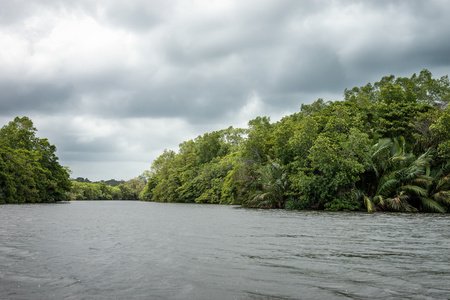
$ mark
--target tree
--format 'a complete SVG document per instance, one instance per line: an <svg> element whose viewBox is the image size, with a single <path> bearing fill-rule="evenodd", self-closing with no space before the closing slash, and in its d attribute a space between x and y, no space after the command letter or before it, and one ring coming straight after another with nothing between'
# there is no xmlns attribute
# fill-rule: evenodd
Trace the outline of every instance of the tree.
<svg viewBox="0 0 450 300"><path fill-rule="evenodd" d="M414 140L413 134L415 133L411 125L411 121L428 112L434 108L426 104L402 102L395 102L388 104L383 102L376 106L376 116L374 122L374 126L375 132L379 134L382 137L387 137L392 138L403 135L410 145Z"/></svg>
<svg viewBox="0 0 450 300"><path fill-rule="evenodd" d="M325 133L320 135L311 149L308 159L310 162L310 181L308 187L304 187L306 199L315 204L318 208L322 207L334 210L355 210L359 209L359 205L351 195L352 191L356 190L356 184L360 179L360 175L364 172L368 157L367 149L369 144L368 136L355 128L351 128L347 134L342 133L332 138Z"/></svg>
<svg viewBox="0 0 450 300"><path fill-rule="evenodd" d="M7 203L40 202L54 202L68 199L67 193L70 189L69 173L68 169L59 164L55 146L50 144L47 139L41 139L36 136L36 129L30 119L26 117L16 118L0 129L0 151L3 168L0 172L0 202Z"/></svg>
<svg viewBox="0 0 450 300"><path fill-rule="evenodd" d="M425 112L419 112L415 118L410 122L410 126L413 130L412 132L412 136L414 140L414 147L413 149L416 154L422 153L431 148L436 150L438 146L439 141L439 137L442 136L442 133L437 133L433 131L433 125L437 122L439 118L442 114L442 112L434 109L435 110L429 110Z"/></svg>
<svg viewBox="0 0 450 300"><path fill-rule="evenodd" d="M447 74L438 79L434 79L431 72L427 69L423 69L418 76L415 74L411 77L408 83L412 90L416 94L418 102L428 104L440 109L444 108L448 103L450 99L450 82Z"/></svg>
<svg viewBox="0 0 450 300"><path fill-rule="evenodd" d="M251 160L258 163L262 164L266 162L268 157L273 157L273 148L274 144L272 132L273 131L273 127L270 122L270 118L266 117L258 117L254 119L249 121L249 131L247 139L244 144L244 152L246 157Z"/></svg>
<svg viewBox="0 0 450 300"><path fill-rule="evenodd" d="M304 128L295 134L296 139L288 144L294 143L299 151L295 161L291 163L289 179L291 183L289 194L299 203L295 206L306 208L338 210L357 210L361 205L352 194L356 189L356 184L360 179L360 175L364 172L366 163L368 159L368 148L369 142L368 135L359 130L365 126L357 110L342 103L335 103L326 107L319 112L325 116L319 116L320 122L326 121L325 125L319 125L312 116L307 116L304 120Z"/></svg>
<svg viewBox="0 0 450 300"><path fill-rule="evenodd" d="M0 131L0 140L3 146L13 149L21 149L31 151L35 150L35 146L38 142L38 139L36 137L36 133L37 129L33 126L33 122L27 117L25 116L21 118L17 117L7 125L3 126Z"/></svg>
<svg viewBox="0 0 450 300"><path fill-rule="evenodd" d="M446 207L440 204L448 205L448 194L441 189L446 187L446 178L441 175L446 171L435 172L434 177L430 176L430 169L433 158L433 151L429 150L417 157L411 153L406 151L407 147L404 139L382 139L372 147L372 171L375 176L372 177L375 184L368 191L369 196L365 198L367 210L370 212L376 210L413 212L417 211L444 212Z"/></svg>
<svg viewBox="0 0 450 300"><path fill-rule="evenodd" d="M438 141L438 147L437 147L439 158L446 160L450 159L450 107L447 107L442 114L435 124L431 125L430 129L433 134Z"/></svg>
<svg viewBox="0 0 450 300"><path fill-rule="evenodd" d="M429 71L423 69L419 75L397 78L393 75L383 77L380 81L344 91L344 101L326 102L321 98L310 104L302 104L299 112L286 116L272 125L269 117L258 117L248 122L248 129L227 129L204 134L195 139L181 143L178 152L166 151L154 161L150 170L146 175L147 185L141 195L141 199L157 201L238 204L251 207L342 210L359 210L366 206L367 210L436 211L448 210L448 174L446 165L450 156L450 109L442 110L450 98L450 85L447 76L435 80Z"/></svg>
<svg viewBox="0 0 450 300"><path fill-rule="evenodd" d="M222 192L225 178L229 171L233 169L232 156L227 156L221 159L218 158L202 166L198 173L198 175L193 181L195 190L198 190L200 195L195 199L196 203L222 203Z"/></svg>
<svg viewBox="0 0 450 300"><path fill-rule="evenodd" d="M410 154L392 157L394 163L392 171L384 175L380 179L377 191L372 200L379 210L389 210L411 212L418 211L416 200L425 201L427 194L426 186L431 182L425 175L427 166L429 168L430 158L430 154L426 153L417 158Z"/></svg>
<svg viewBox="0 0 450 300"><path fill-rule="evenodd" d="M0 203L24 203L28 202L33 203L46 201L44 193L45 189L41 191L42 187L48 184L48 173L39 166L38 159L39 161L38 153L21 149L15 149L0 147ZM41 180L41 182L36 181Z"/></svg>
<svg viewBox="0 0 450 300"><path fill-rule="evenodd" d="M431 182L428 187L428 197L424 199L423 203L422 203L424 211L437 212L450 212L450 162L445 163L447 164L435 168L431 170L430 174Z"/></svg>
<svg viewBox="0 0 450 300"><path fill-rule="evenodd" d="M138 200L139 198L139 196L143 190L145 186L145 182L141 179L137 178L133 178L126 182L125 184L129 189L129 193L125 199L132 200ZM122 188L121 187L119 184L119 188ZM121 195L124 197L125 194ZM123 190L121 189L122 191L123 193Z"/></svg>
<svg viewBox="0 0 450 300"><path fill-rule="evenodd" d="M213 132L211 133L207 133L202 136L197 137L195 141L196 145L195 144L197 160L197 164L203 164L207 163L211 161L215 158L225 156L228 152L228 145L223 141L222 132Z"/></svg>
<svg viewBox="0 0 450 300"><path fill-rule="evenodd" d="M152 201L154 200L153 195L153 189L157 186L158 182L158 177L155 175L153 175L147 178L147 182L144 188L140 194L139 195L139 199L145 201Z"/></svg>
<svg viewBox="0 0 450 300"><path fill-rule="evenodd" d="M375 103L390 102L416 102L419 104L427 104L438 109L443 109L448 103L450 99L450 82L447 74L438 79L434 79L431 72L424 68L418 75L414 73L410 78L404 77L395 78L395 75L385 76L378 82L373 85L369 83L365 86L359 87L355 87L351 90L345 89L344 96L346 101L354 103Z"/></svg>
<svg viewBox="0 0 450 300"><path fill-rule="evenodd" d="M287 174L282 169L280 164L274 161L270 161L265 165L260 167L257 172L259 176L257 180L254 184L254 191L247 203L247 206L262 208L284 208L285 200L285 192L288 187L288 183Z"/></svg>

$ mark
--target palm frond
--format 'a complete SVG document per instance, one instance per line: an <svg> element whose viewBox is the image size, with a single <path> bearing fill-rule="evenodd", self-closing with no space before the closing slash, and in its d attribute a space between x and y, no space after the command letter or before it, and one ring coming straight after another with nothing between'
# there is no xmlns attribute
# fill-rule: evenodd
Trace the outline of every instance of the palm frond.
<svg viewBox="0 0 450 300"><path fill-rule="evenodd" d="M436 201L436 202L445 204L450 205L450 191L446 190L448 191L441 191L437 192L430 196Z"/></svg>
<svg viewBox="0 0 450 300"><path fill-rule="evenodd" d="M406 156L393 156L391 159L392 162L400 162L407 161L408 159L408 157Z"/></svg>
<svg viewBox="0 0 450 300"><path fill-rule="evenodd" d="M371 153L371 161L370 165L372 169L375 173L377 178L378 177L387 170L390 164L391 149L393 144L392 140L388 138L383 138L385 139L380 139L377 143L372 146Z"/></svg>
<svg viewBox="0 0 450 300"><path fill-rule="evenodd" d="M408 197L407 194L401 193L402 194L397 197L391 198L387 198L386 201L391 209L395 211L404 212L416 212L417 210L416 208L411 205L407 202Z"/></svg>
<svg viewBox="0 0 450 300"><path fill-rule="evenodd" d="M421 186L422 187L427 188L432 185L432 178L427 176L421 176L417 178L416 178L410 182L413 183L415 185Z"/></svg>
<svg viewBox="0 0 450 300"><path fill-rule="evenodd" d="M436 186L436 189L440 190L443 189L449 189L450 187L450 175L446 175L448 176L441 177L438 182Z"/></svg>
<svg viewBox="0 0 450 300"><path fill-rule="evenodd" d="M374 211L375 207L374 203L371 201L369 197L365 196L363 197L364 201L364 204L367 210L367 212L372 213Z"/></svg>
<svg viewBox="0 0 450 300"><path fill-rule="evenodd" d="M424 197L428 195L428 191L425 189L419 186L413 185L405 185L400 188L401 191L409 193L409 194L421 197Z"/></svg>
<svg viewBox="0 0 450 300"><path fill-rule="evenodd" d="M372 202L374 203L376 207L380 207L382 208L386 206L385 198L381 195L378 195L372 198Z"/></svg>
<svg viewBox="0 0 450 300"><path fill-rule="evenodd" d="M396 188L400 185L399 181L397 179L393 178L389 179L388 179L383 182L382 183L378 191L377 190L377 194L382 195L388 196Z"/></svg>
<svg viewBox="0 0 450 300"><path fill-rule="evenodd" d="M429 167L430 164L432 160L432 156L430 150L429 150L418 157L413 163L413 165L423 167L425 171L427 167Z"/></svg>
<svg viewBox="0 0 450 300"><path fill-rule="evenodd" d="M404 139L401 135L399 138L393 138L393 146L391 150L391 152L392 156L398 155L396 156L403 155L404 149ZM398 140L400 139L401 141Z"/></svg>
<svg viewBox="0 0 450 300"><path fill-rule="evenodd" d="M425 177L426 168L425 168L421 166L410 166L409 168L405 168L404 170L405 172L404 177L404 181L409 182L422 175L424 175Z"/></svg>
<svg viewBox="0 0 450 300"><path fill-rule="evenodd" d="M385 157L389 156L390 150L392 146L392 141L388 138L383 138L385 139L380 139L378 143L373 146L372 147L372 154L371 156L372 160L376 160L381 157L383 156Z"/></svg>
<svg viewBox="0 0 450 300"><path fill-rule="evenodd" d="M286 174L279 163L275 161L271 161L265 165L261 166L257 171L258 176L255 182L254 186L252 186L253 192L248 203L250 206L268 208L282 208L284 205L284 193L289 185Z"/></svg>
<svg viewBox="0 0 450 300"><path fill-rule="evenodd" d="M446 209L430 198L422 197L421 199L423 210L427 212L441 213L445 213Z"/></svg>

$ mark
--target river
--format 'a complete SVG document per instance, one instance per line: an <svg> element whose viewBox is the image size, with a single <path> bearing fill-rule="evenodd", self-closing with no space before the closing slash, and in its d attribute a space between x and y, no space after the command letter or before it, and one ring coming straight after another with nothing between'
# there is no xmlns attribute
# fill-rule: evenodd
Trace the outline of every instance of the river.
<svg viewBox="0 0 450 300"><path fill-rule="evenodd" d="M300 212L276 210L258 210L227 206L152 203L134 201L82 201L54 204L0 206L0 299L430 299L450 299L450 216L436 214L356 213Z"/></svg>

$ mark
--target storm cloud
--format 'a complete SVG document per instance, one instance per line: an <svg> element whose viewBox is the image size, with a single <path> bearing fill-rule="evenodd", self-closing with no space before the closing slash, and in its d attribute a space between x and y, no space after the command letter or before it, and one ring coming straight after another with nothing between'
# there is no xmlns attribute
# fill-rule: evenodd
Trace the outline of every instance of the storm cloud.
<svg viewBox="0 0 450 300"><path fill-rule="evenodd" d="M298 111L302 103L310 103L320 98L333 101L342 99L344 89L376 81L385 75L408 76L427 68L437 77L448 74L450 63L450 4L446 1L334 1L252 0L248 1L158 0L100 1L39 0L31 2L11 1L0 3L0 124L4 125L16 116L29 116L34 122L39 136L46 137L57 146L61 163L73 170L73 177L87 177L92 180L109 179L128 179L140 175L165 148L176 150L179 143L204 133L232 126L241 127L256 116L267 115L274 121L285 115Z"/></svg>

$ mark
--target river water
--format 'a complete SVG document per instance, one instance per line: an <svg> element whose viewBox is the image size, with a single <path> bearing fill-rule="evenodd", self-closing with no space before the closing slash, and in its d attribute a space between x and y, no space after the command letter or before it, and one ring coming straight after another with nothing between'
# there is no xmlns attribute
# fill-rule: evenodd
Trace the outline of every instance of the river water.
<svg viewBox="0 0 450 300"><path fill-rule="evenodd" d="M33 205L0 205L0 299L450 299L450 216L431 214L387 214L304 212L246 209L228 206L148 203L133 201L96 201Z"/></svg>

